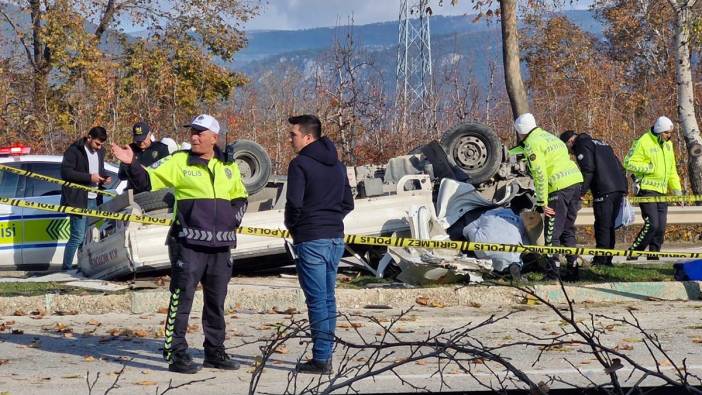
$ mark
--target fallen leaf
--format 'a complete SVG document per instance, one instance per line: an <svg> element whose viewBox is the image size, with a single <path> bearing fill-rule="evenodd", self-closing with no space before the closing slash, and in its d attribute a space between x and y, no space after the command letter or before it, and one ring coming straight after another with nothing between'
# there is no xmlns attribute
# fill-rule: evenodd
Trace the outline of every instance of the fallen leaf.
<svg viewBox="0 0 702 395"><path fill-rule="evenodd" d="M9 320L4 322L4 325L9 326L7 327L14 325L16 322L13 320Z"/></svg>
<svg viewBox="0 0 702 395"><path fill-rule="evenodd" d="M403 334L415 333L413 332L415 331L411 330L401 327L396 328L393 332Z"/></svg>
<svg viewBox="0 0 702 395"><path fill-rule="evenodd" d="M422 296L420 296L416 298L415 302L418 304L425 306L429 305L430 301L429 298Z"/></svg>
<svg viewBox="0 0 702 395"><path fill-rule="evenodd" d="M623 342L618 342L616 346L615 345L615 350L622 351L634 350L632 349L635 348L631 345L627 343L622 341Z"/></svg>
<svg viewBox="0 0 702 395"><path fill-rule="evenodd" d="M292 307L290 307L285 310L280 310L276 307L273 307L273 310L278 314L284 314L289 315L298 314L300 313L296 308Z"/></svg>
<svg viewBox="0 0 702 395"><path fill-rule="evenodd" d="M158 313L163 314L167 314L168 312L168 307L160 307L157 311Z"/></svg>
<svg viewBox="0 0 702 395"><path fill-rule="evenodd" d="M83 378L83 376L75 374L73 375L67 375L61 377L64 379L78 379Z"/></svg>
<svg viewBox="0 0 702 395"><path fill-rule="evenodd" d="M165 337L165 329L162 327L160 327L154 330L154 337L159 338L161 338Z"/></svg>
<svg viewBox="0 0 702 395"><path fill-rule="evenodd" d="M474 308L480 308L481 306L481 304L477 302L470 302L469 305Z"/></svg>
<svg viewBox="0 0 702 395"><path fill-rule="evenodd" d="M417 320L417 315L413 314L412 315L408 315L400 317L399 320L400 321L411 321L413 322Z"/></svg>
<svg viewBox="0 0 702 395"><path fill-rule="evenodd" d="M79 312L76 310L69 310L67 311L61 310L57 311L56 310L55 314L60 316L71 315L78 315Z"/></svg>
<svg viewBox="0 0 702 395"><path fill-rule="evenodd" d="M17 309L14 313L13 315L16 316L25 316L26 314L23 310L19 309Z"/></svg>
<svg viewBox="0 0 702 395"><path fill-rule="evenodd" d="M143 386L150 386L157 385L158 383L154 381L148 380L144 380L142 381L136 382L135 384Z"/></svg>
<svg viewBox="0 0 702 395"><path fill-rule="evenodd" d="M134 336L142 338L145 337L149 336L148 335L147 331L143 329L138 329L134 331L133 332Z"/></svg>
<svg viewBox="0 0 702 395"><path fill-rule="evenodd" d="M695 337L691 339L693 343L700 344L702 344L702 337Z"/></svg>
<svg viewBox="0 0 702 395"><path fill-rule="evenodd" d="M424 360L419 360L415 362L417 363L415 364L420 365L427 365L427 362Z"/></svg>
<svg viewBox="0 0 702 395"><path fill-rule="evenodd" d="M87 355L83 357L83 361L86 362L92 362L96 360L96 358L90 355Z"/></svg>
<svg viewBox="0 0 702 395"><path fill-rule="evenodd" d="M644 341L640 338L623 338L622 341L632 343L641 342Z"/></svg>
<svg viewBox="0 0 702 395"><path fill-rule="evenodd" d="M64 334L63 332L63 337L66 338L74 338L74 334L71 332L65 332Z"/></svg>
<svg viewBox="0 0 702 395"><path fill-rule="evenodd" d="M102 323L96 320L92 319L86 323L88 324L86 325L101 326L102 324Z"/></svg>
<svg viewBox="0 0 702 395"><path fill-rule="evenodd" d="M3 365L9 363L9 360L7 359L0 359L0 365Z"/></svg>
<svg viewBox="0 0 702 395"><path fill-rule="evenodd" d="M275 353L283 354L287 354L288 352L288 348L284 345L279 345L272 351Z"/></svg>
<svg viewBox="0 0 702 395"><path fill-rule="evenodd" d="M195 324L191 324L193 325L188 325L186 333L194 333L198 331L199 331L200 328L199 325Z"/></svg>

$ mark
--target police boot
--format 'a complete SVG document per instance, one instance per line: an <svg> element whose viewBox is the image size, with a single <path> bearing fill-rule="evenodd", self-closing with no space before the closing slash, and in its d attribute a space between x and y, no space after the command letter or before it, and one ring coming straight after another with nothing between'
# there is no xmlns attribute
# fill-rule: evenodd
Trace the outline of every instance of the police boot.
<svg viewBox="0 0 702 395"><path fill-rule="evenodd" d="M544 274L544 280L558 280L560 277L559 272L559 268L556 264L554 258L548 257L546 259Z"/></svg>
<svg viewBox="0 0 702 395"><path fill-rule="evenodd" d="M571 264L569 263L566 268L565 271L562 276L562 280L568 282L572 282L579 281L580 277L579 274L579 270L578 266L574 263Z"/></svg>
<svg viewBox="0 0 702 395"><path fill-rule="evenodd" d="M301 362L297 364L295 369L297 373L310 374L324 374L328 375L333 373L331 359L325 362L321 362L313 359L306 362Z"/></svg>
<svg viewBox="0 0 702 395"><path fill-rule="evenodd" d="M240 368L240 364L230 358L223 348L215 348L211 349L205 348L205 357L204 361L203 366L209 368L213 368L227 370L236 370Z"/></svg>
<svg viewBox="0 0 702 395"><path fill-rule="evenodd" d="M194 374L198 372L200 368L197 364L193 362L192 358L186 351L174 352L171 362L170 361L168 370L172 372L188 374Z"/></svg>

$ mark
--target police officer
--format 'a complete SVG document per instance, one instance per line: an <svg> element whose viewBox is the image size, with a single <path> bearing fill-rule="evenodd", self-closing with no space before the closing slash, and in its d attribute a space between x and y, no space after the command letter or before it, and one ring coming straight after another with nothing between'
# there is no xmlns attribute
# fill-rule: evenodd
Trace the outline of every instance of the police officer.
<svg viewBox="0 0 702 395"><path fill-rule="evenodd" d="M593 209L595 218L594 227L597 248L611 249L615 248L615 222L621 207L622 201L627 189L627 182L625 173L621 163L610 146L601 140L593 138L585 133L575 133L572 129L562 133L560 137L574 154L584 179L581 192L582 197L591 189L593 197ZM595 256L591 262L595 265L611 265L612 257Z"/></svg>
<svg viewBox="0 0 702 395"><path fill-rule="evenodd" d="M129 145L141 165L145 166L149 166L170 154L168 146L162 142L152 141L152 134L148 124L144 122L138 122L133 125L132 132L133 142ZM141 188L137 188L132 180L128 177L126 165L122 164L119 169L118 175L121 180L127 180L127 189L133 189L135 194L146 191Z"/></svg>
<svg viewBox="0 0 702 395"><path fill-rule="evenodd" d="M127 171L136 185L152 191L173 187L175 196L175 219L169 236L172 267L170 290L171 296L165 328L166 338L164 346L164 355L169 363L169 370L181 373L196 373L199 369L187 352L188 346L185 336L194 294L198 283L202 283L204 299L202 321L205 338L204 345L204 366L222 369L239 369L239 364L228 357L223 346L225 335L224 302L232 269L230 249L236 246L236 229L240 224L247 205L247 193L243 184L238 166L234 163L226 163L223 154L216 145L220 127L216 119L205 114L196 117L187 126L191 131L191 150L175 153L154 164L151 168L143 168L130 148L112 145L112 151L115 157L128 166Z"/></svg>
<svg viewBox="0 0 702 395"><path fill-rule="evenodd" d="M673 123L669 118L662 116L655 121L654 126L634 142L624 161L624 168L633 174L635 181L634 188L638 196L658 196L667 195L669 191L675 195L682 195L680 180L676 167L676 160L671 140L673 128ZM629 249L633 250L642 251L648 247L650 251L660 251L664 240L664 235L667 219L667 203L662 202L658 203L640 203L640 209L645 223ZM657 260L659 257L649 257L648 260ZM629 257L628 260L636 260L638 257Z"/></svg>
<svg viewBox="0 0 702 395"><path fill-rule="evenodd" d="M583 177L576 163L571 160L566 145L556 136L538 127L532 114L526 113L521 115L515 120L514 125L529 166L529 170L534 182L537 211L542 211L545 216L544 233L546 245L561 246L576 246L575 222L580 205L580 194ZM576 263L576 256L567 254L566 258L568 265L563 279L574 280L578 278L578 269ZM558 265L557 261L550 263L546 276L553 279L558 275L555 269Z"/></svg>

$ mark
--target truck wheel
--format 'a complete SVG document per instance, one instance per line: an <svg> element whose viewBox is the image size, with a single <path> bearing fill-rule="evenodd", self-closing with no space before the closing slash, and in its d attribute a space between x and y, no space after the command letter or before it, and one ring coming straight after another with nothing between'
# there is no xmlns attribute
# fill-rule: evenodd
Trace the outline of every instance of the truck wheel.
<svg viewBox="0 0 702 395"><path fill-rule="evenodd" d="M479 124L461 124L445 132L441 139L441 144L445 151L451 164L460 168L470 177L469 182L475 185L488 181L496 174L502 160L502 145L497 135L489 127Z"/></svg>
<svg viewBox="0 0 702 395"><path fill-rule="evenodd" d="M252 195L264 188L267 184L272 172L272 163L270 158L262 146L250 140L239 140L229 145L230 149L234 152L233 157L239 167L243 182L249 195Z"/></svg>
<svg viewBox="0 0 702 395"><path fill-rule="evenodd" d="M139 193L134 195L134 200L141 208L143 212L152 214L172 212L175 200L172 190L167 189L152 192L148 191Z"/></svg>

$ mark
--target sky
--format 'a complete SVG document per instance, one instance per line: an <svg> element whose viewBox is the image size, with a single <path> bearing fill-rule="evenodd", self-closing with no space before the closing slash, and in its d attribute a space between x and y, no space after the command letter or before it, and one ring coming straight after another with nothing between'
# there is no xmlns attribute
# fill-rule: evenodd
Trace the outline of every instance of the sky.
<svg viewBox="0 0 702 395"><path fill-rule="evenodd" d="M347 24L349 17L353 17L355 26L377 22L394 21L398 19L399 13L400 0L263 0L261 13L246 24L246 30L291 30L342 25ZM471 0L460 0L457 6L451 6L451 0L428 0L434 15L460 15L476 13L472 8ZM585 8L592 0L581 0L579 4L567 8ZM416 4L420 0L409 0L409 4Z"/></svg>
<svg viewBox="0 0 702 395"><path fill-rule="evenodd" d="M334 26L338 24L347 24L348 18L352 16L356 25L360 25L378 22L393 21L398 19L400 0L267 0L262 6L261 13L246 25L246 29L258 29L291 30L327 26ZM450 6L450 0L444 0L445 5L439 6L439 0L429 1L434 14L451 15L461 15L472 12L469 0L460 1L458 6Z"/></svg>

